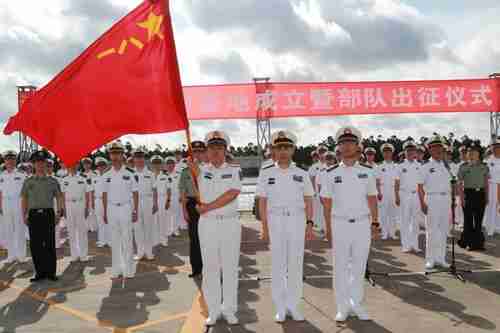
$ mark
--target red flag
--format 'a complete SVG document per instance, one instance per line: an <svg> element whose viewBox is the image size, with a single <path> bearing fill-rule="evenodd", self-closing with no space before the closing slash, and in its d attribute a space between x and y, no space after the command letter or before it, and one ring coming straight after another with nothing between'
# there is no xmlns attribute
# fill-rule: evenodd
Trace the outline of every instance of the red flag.
<svg viewBox="0 0 500 333"><path fill-rule="evenodd" d="M167 0L146 0L111 28L50 82L24 103L19 113L11 117L3 132L8 135L17 130L29 136L42 146L55 153L67 164L73 164L92 151L125 134L147 134L169 132L188 128L188 124L179 72L172 27Z"/></svg>

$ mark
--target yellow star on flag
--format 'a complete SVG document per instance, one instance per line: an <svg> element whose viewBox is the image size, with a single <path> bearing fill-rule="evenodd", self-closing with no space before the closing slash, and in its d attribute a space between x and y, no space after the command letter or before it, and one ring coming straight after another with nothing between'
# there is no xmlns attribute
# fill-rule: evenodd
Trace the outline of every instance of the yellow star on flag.
<svg viewBox="0 0 500 333"><path fill-rule="evenodd" d="M148 30L148 41L151 41L154 36L158 35L160 37L159 38L163 39L163 35L160 31L161 25L163 21L164 17L163 15L155 15L152 11L148 16L147 20L136 24L140 27Z"/></svg>

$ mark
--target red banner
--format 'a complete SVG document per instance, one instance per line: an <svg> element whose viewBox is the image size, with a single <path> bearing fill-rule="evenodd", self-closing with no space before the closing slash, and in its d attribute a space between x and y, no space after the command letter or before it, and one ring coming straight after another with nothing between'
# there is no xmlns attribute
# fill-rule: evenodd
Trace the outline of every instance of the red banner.
<svg viewBox="0 0 500 333"><path fill-rule="evenodd" d="M499 110L500 86L500 79L473 79L469 80L377 82L335 83L267 83L184 87L184 94L189 120L218 119L245 119L256 118L258 110L265 112L271 117L300 117L399 113L434 113L457 112L494 112Z"/></svg>

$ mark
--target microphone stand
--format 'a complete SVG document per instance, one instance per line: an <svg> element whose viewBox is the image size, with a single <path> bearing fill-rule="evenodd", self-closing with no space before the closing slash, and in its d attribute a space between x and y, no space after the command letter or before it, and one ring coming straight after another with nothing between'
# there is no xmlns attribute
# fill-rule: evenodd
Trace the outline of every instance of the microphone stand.
<svg viewBox="0 0 500 333"><path fill-rule="evenodd" d="M451 263L449 268L430 272L425 272L425 275L437 274L438 273L446 272L455 278L465 283L466 281L464 277L463 273L472 273L472 270L461 269L457 269L456 263L455 250L456 239L455 238L455 223L456 223L455 219L456 197L456 193L457 179L455 175L453 175L447 162L443 161L445 166L451 177L450 183L452 196L451 197L451 215L452 219L451 244Z"/></svg>

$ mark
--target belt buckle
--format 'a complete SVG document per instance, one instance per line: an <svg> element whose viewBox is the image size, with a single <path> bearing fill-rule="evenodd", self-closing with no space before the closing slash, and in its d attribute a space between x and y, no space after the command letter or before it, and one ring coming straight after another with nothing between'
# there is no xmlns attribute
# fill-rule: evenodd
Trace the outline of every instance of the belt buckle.
<svg viewBox="0 0 500 333"><path fill-rule="evenodd" d="M117 207L121 207L123 205L121 203L117 203L116 205Z"/></svg>
<svg viewBox="0 0 500 333"><path fill-rule="evenodd" d="M482 190L480 188L476 188L475 190L476 192L480 192Z"/></svg>
<svg viewBox="0 0 500 333"><path fill-rule="evenodd" d="M38 208L37 213L43 213L44 210L43 209L39 209Z"/></svg>
<svg viewBox="0 0 500 333"><path fill-rule="evenodd" d="M349 218L348 223L352 223L351 224L356 222L356 220L354 219L350 219Z"/></svg>

